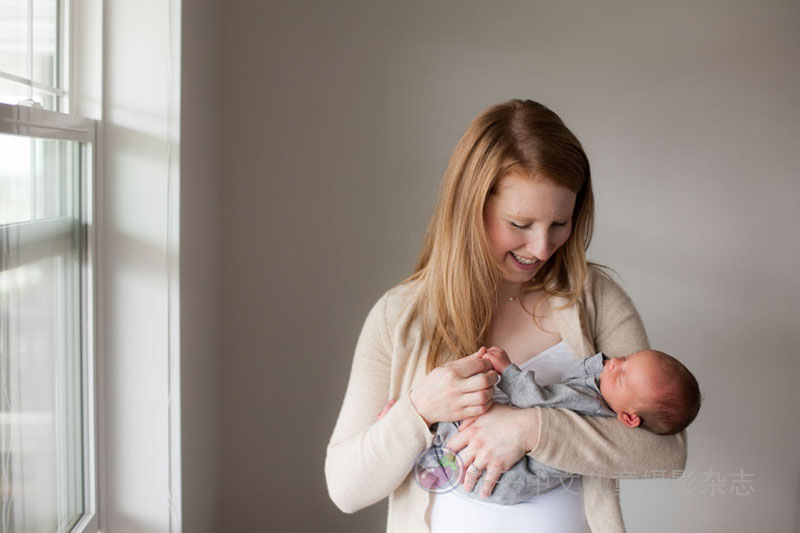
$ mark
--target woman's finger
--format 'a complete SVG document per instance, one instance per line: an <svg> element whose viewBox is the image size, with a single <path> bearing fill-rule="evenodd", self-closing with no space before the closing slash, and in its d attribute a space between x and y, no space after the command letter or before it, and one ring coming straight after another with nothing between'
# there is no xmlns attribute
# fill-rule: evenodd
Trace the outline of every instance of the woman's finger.
<svg viewBox="0 0 800 533"><path fill-rule="evenodd" d="M488 498L491 494L495 485L501 476L502 476L503 472L499 471L487 470L484 476L480 481L480 485L478 488L480 496L484 498Z"/></svg>
<svg viewBox="0 0 800 533"><path fill-rule="evenodd" d="M484 358L474 358L466 357L448 364L456 373L461 378L467 378L480 373L488 371L493 369L491 362Z"/></svg>
<svg viewBox="0 0 800 533"><path fill-rule="evenodd" d="M479 415L474 416L468 417L461 421L458 427L458 431L462 431L466 429L471 425L478 419Z"/></svg>
<svg viewBox="0 0 800 533"><path fill-rule="evenodd" d="M499 382L499 374L494 370L491 369L486 372L474 375L464 379L460 387L461 392L469 392L485 390L493 390L494 385Z"/></svg>
<svg viewBox="0 0 800 533"><path fill-rule="evenodd" d="M488 388L462 394L459 400L459 404L463 407L465 411L472 407L481 407L494 397L494 391L492 388ZM482 414L482 410L478 412L465 412L462 416L473 416L476 414Z"/></svg>
<svg viewBox="0 0 800 533"><path fill-rule="evenodd" d="M455 435L451 436L449 440L445 443L445 447L457 453L464 448L469 440L469 437L464 434L464 432L457 432ZM461 458L464 460L464 457Z"/></svg>
<svg viewBox="0 0 800 533"><path fill-rule="evenodd" d="M479 350L474 353L467 356L463 359L474 359L481 358L487 352L487 348L483 345Z"/></svg>
<svg viewBox="0 0 800 533"><path fill-rule="evenodd" d="M472 492L473 489L477 483L484 471L484 469L478 463L477 457L469 466L465 468L465 472L463 484L464 490L468 493Z"/></svg>

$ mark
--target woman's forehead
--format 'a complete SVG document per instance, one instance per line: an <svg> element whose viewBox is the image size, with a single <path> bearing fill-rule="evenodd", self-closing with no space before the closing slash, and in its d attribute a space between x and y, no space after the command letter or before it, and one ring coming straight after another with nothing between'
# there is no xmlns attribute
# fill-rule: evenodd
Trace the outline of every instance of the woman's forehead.
<svg viewBox="0 0 800 533"><path fill-rule="evenodd" d="M500 179L493 198L497 207L509 215L533 217L555 217L572 215L576 194L567 188L551 181L522 174L510 174Z"/></svg>

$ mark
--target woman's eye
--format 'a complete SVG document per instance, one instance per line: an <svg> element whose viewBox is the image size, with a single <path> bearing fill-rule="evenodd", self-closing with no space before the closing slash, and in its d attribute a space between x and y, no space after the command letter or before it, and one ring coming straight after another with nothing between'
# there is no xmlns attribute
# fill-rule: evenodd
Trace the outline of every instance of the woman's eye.
<svg viewBox="0 0 800 533"><path fill-rule="evenodd" d="M566 227L568 223L567 221L563 222L557 222L553 224L554 226L561 227Z"/></svg>
<svg viewBox="0 0 800 533"><path fill-rule="evenodd" d="M521 225L514 222L510 222L510 223L513 228L520 229L525 229L529 228L531 224L529 223L530 224Z"/></svg>

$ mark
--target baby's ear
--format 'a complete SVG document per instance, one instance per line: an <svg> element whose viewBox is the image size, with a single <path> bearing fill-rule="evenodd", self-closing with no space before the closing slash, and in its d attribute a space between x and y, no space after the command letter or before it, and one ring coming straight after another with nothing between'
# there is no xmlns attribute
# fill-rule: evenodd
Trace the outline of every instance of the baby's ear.
<svg viewBox="0 0 800 533"><path fill-rule="evenodd" d="M640 417L635 413L631 411L625 411L618 414L618 419L627 426L633 428L640 426L641 421Z"/></svg>

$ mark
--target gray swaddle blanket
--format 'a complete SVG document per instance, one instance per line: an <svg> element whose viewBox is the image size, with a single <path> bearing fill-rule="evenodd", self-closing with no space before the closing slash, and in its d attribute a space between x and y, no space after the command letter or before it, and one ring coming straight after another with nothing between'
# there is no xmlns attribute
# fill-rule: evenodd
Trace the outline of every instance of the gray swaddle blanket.
<svg viewBox="0 0 800 533"><path fill-rule="evenodd" d="M507 395L510 405L521 408L528 408L537 406L566 408L585 415L604 416L617 416L601 398L597 379L603 368L604 355L600 353L579 361L568 369L559 383L543 386L535 382L535 373L530 370L522 371L517 365L511 364L503 372L497 387ZM473 499L504 505L519 503L568 482L576 475L549 467L526 455L501 476L488 498L481 498L479 490L486 472L481 475L472 492L466 493L461 485L456 489ZM444 445L458 430L457 422L437 423L435 442ZM444 457L443 447L434 446L440 453Z"/></svg>

